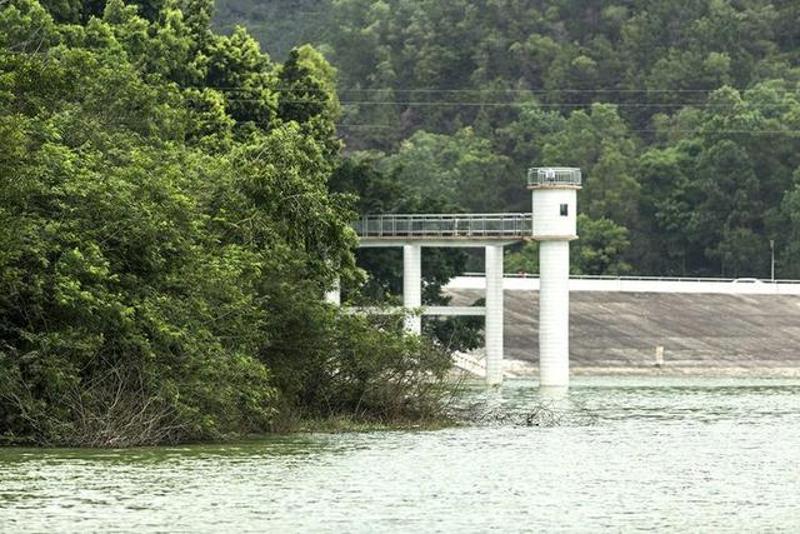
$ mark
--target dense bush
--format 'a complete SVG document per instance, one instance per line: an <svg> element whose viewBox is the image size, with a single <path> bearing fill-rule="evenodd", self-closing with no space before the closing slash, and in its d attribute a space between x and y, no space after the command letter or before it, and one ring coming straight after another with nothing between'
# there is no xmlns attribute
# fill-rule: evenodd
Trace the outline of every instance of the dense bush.
<svg viewBox="0 0 800 534"><path fill-rule="evenodd" d="M344 316L320 303L337 272L346 279L358 279L352 254L351 197L328 193L328 178L338 159L334 122L338 111L330 67L310 46L296 50L284 65L273 64L243 30L228 38L209 30L210 2L194 1L141 5L144 18L118 0L93 13L67 3L44 7L35 0L15 0L0 6L0 440L12 443L118 446L215 438L269 430L281 411L312 415L338 413L384 419L427 415L422 389L442 378L449 362L438 350L406 337L390 325L380 328L363 318Z"/></svg>
<svg viewBox="0 0 800 534"><path fill-rule="evenodd" d="M436 418L442 407L439 402L442 393L446 392L442 381L452 364L449 353L425 338L395 335L401 326L401 318L389 315L373 317L339 314L327 307L320 306L315 309L303 308L304 315L287 324L264 357L274 374L274 382L282 393L282 401L291 408L286 415L302 418L350 417L369 422L407 421ZM290 311L297 303L289 303L281 312Z"/></svg>

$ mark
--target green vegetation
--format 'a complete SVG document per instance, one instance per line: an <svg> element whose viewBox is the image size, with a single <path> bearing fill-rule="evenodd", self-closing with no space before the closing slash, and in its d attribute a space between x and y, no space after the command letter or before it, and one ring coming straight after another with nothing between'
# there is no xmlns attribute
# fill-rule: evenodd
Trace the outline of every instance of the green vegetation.
<svg viewBox="0 0 800 534"><path fill-rule="evenodd" d="M431 341L405 338L397 317L369 318L344 315L323 303L322 295L341 274L346 298L353 303L392 303L400 289L399 250L353 252L352 219L361 212L527 211L524 171L532 164L581 166L587 180L580 196L580 240L574 245L573 270L585 274L627 274L768 276L770 240L775 240L778 277L800 277L800 9L796 2L780 0L625 1L537 0L352 0L284 1L220 0L215 32L213 0L0 0L0 437L4 442L109 446L210 439L287 427L298 420L417 424L441 414L442 384L451 362L445 349L480 345L479 319L425 321ZM440 288L457 272L481 269L481 257L445 249L424 256L424 303L446 303ZM538 271L535 243L507 253L508 271ZM280 62L274 61L239 23L245 23Z"/></svg>
<svg viewBox="0 0 800 534"><path fill-rule="evenodd" d="M369 422L414 421L438 416L442 380L451 365L447 352L429 342L402 336L398 318L371 319L345 315L323 303L322 296L339 272L352 285L362 277L352 256L354 197L329 192L329 178L339 163L340 144L334 126L339 110L331 66L309 45L292 50L284 64L275 64L243 29L225 37L210 30L211 3L207 0L144 3L14 0L0 3L0 441L11 443L117 446L209 439L267 431L290 419L337 417Z"/></svg>
<svg viewBox="0 0 800 534"><path fill-rule="evenodd" d="M344 112L340 127L350 151L368 150L383 178L409 187L413 193L447 200L459 209L480 211L528 209L530 200L523 188L525 168L534 165L570 165L582 167L587 181L579 199L586 238L573 258L575 272L602 274L769 276L769 239L775 240L778 277L800 277L800 245L796 229L800 164L800 5L790 0L604 1L560 0L321 0L314 2L224 0L217 18L224 27L234 19L248 25L268 48L274 39L312 40L339 70L339 92ZM535 270L530 250L509 253L508 270ZM281 29L284 20L294 20L291 30Z"/></svg>

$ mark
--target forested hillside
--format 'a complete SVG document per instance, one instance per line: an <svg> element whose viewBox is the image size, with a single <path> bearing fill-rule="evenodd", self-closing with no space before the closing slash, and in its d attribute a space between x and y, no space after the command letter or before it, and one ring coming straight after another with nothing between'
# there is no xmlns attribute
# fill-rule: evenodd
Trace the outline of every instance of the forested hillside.
<svg viewBox="0 0 800 534"><path fill-rule="evenodd" d="M607 1L561 0L333 0L310 2L223 0L216 16L222 27L244 22L278 57L303 40L314 42L338 71L339 96L344 112L339 128L351 157L360 164L364 179L391 184L402 198L369 203L370 193L360 207L393 210L447 205L454 209L484 211L525 209L530 201L522 187L525 168L532 165L575 165L585 170L585 187L579 199L582 215L573 266L576 272L746 276L769 276L770 240L774 238L778 277L800 277L800 3L791 0ZM536 271L534 245L507 258L508 269Z"/></svg>

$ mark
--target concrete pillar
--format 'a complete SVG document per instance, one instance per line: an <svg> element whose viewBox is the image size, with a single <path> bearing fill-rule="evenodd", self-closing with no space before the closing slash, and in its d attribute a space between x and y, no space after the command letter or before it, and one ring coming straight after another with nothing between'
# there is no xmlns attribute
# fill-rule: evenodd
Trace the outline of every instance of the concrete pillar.
<svg viewBox="0 0 800 534"><path fill-rule="evenodd" d="M337 306L341 306L341 296L340 281L338 277L333 286L330 290L325 293L325 300L329 303Z"/></svg>
<svg viewBox="0 0 800 534"><path fill-rule="evenodd" d="M404 266L403 275L403 306L407 309L415 309L421 307L421 247L418 245L405 245L403 248L403 262ZM421 317L418 315L406 315L405 322L405 328L406 332L417 335L421 335Z"/></svg>
<svg viewBox="0 0 800 534"><path fill-rule="evenodd" d="M546 240L540 242L540 302L539 345L540 385L544 387L567 387L569 383L569 240Z"/></svg>
<svg viewBox="0 0 800 534"><path fill-rule="evenodd" d="M569 383L569 241L577 238L577 192L581 189L582 175L580 168L562 167L541 167L528 169L528 188L532 190L533 224L532 237L540 242L540 310L539 333L540 386L544 388L567 388Z"/></svg>
<svg viewBox="0 0 800 534"><path fill-rule="evenodd" d="M486 280L485 307L486 311L485 320L486 372L486 382L491 385L501 384L503 380L503 293L503 245L490 245L485 248L485 262Z"/></svg>

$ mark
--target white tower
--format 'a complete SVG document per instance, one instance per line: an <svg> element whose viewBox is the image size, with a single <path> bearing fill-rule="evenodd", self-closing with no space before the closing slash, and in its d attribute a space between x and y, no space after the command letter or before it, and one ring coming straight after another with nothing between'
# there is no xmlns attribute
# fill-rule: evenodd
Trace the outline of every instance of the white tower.
<svg viewBox="0 0 800 534"><path fill-rule="evenodd" d="M577 168L530 168L528 175L528 188L532 190L533 218L533 238L540 242L539 261L540 266L539 319L539 351L540 383L541 387L567 387L569 383L569 241L577 239L576 226L577 191L581 188L581 171Z"/></svg>

